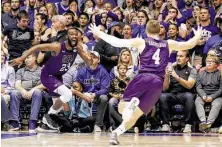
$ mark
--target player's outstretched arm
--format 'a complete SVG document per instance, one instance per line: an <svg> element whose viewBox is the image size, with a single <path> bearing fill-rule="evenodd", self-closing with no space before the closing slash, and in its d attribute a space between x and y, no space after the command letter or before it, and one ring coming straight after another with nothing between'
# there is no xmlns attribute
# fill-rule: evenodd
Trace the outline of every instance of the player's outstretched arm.
<svg viewBox="0 0 222 147"><path fill-rule="evenodd" d="M94 35L96 35L103 40L108 43L115 47L129 47L127 48L134 47L140 49L140 48L144 48L145 46L145 42L144 40L140 38L126 39L120 39L115 37L111 35L109 35L99 30L99 29L95 24L91 24L89 28Z"/></svg>
<svg viewBox="0 0 222 147"><path fill-rule="evenodd" d="M83 50L83 45L82 47L83 43L83 40L81 35L77 37L78 41L77 48L78 53L80 56L89 67L91 65L93 61L92 62L92 58L89 53Z"/></svg>
<svg viewBox="0 0 222 147"><path fill-rule="evenodd" d="M199 27L199 25L197 30L192 29L194 30L193 31L195 35L194 37L189 40L185 42L179 42L172 40L168 40L169 48L170 51L174 50L177 51L182 50L186 50L191 49L196 46L199 40L201 39L202 35L202 27Z"/></svg>
<svg viewBox="0 0 222 147"><path fill-rule="evenodd" d="M50 44L46 43L48 44L42 44L36 45L32 47L24 53L21 57L14 59L10 61L9 62L10 65L13 66L18 65L20 66L26 58L30 55L39 51L54 51L56 54L57 56L61 49L61 47L60 43L48 43Z"/></svg>

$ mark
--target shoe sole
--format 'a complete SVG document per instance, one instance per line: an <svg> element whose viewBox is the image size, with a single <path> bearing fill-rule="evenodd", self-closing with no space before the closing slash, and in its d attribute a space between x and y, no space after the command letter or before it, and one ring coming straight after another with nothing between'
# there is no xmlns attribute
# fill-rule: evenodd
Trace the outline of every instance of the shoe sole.
<svg viewBox="0 0 222 147"><path fill-rule="evenodd" d="M119 145L119 142L115 140L109 140L110 145Z"/></svg>
<svg viewBox="0 0 222 147"><path fill-rule="evenodd" d="M17 131L21 128L14 128L12 129L7 130L10 132Z"/></svg>
<svg viewBox="0 0 222 147"><path fill-rule="evenodd" d="M36 128L35 130L29 130L29 133L36 133L36 130L35 132Z"/></svg>
<svg viewBox="0 0 222 147"><path fill-rule="evenodd" d="M210 126L209 124L200 124L199 127L200 130L205 130L211 127Z"/></svg>
<svg viewBox="0 0 222 147"><path fill-rule="evenodd" d="M56 130L58 130L59 127L57 127L57 128L52 126L52 124L49 124L45 116L44 116L42 120L42 122L48 126L50 128Z"/></svg>
<svg viewBox="0 0 222 147"><path fill-rule="evenodd" d="M58 130L46 130L39 127L36 129L35 128L35 132L38 133L58 133Z"/></svg>

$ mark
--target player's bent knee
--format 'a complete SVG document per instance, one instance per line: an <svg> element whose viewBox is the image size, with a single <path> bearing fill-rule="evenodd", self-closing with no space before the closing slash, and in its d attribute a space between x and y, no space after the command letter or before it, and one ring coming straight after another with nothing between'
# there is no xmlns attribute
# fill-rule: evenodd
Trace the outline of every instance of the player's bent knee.
<svg viewBox="0 0 222 147"><path fill-rule="evenodd" d="M68 91L67 92L60 96L60 100L64 103L65 103L69 102L72 97L72 92L70 91L72 90Z"/></svg>

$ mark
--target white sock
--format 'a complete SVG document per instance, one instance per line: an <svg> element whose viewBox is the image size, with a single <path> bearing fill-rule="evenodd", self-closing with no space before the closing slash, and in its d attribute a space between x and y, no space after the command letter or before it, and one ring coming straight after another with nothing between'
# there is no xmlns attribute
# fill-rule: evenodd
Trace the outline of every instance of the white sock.
<svg viewBox="0 0 222 147"><path fill-rule="evenodd" d="M125 132L126 130L124 125L122 123L117 129L112 132L118 133L117 134L117 136L119 136Z"/></svg>
<svg viewBox="0 0 222 147"><path fill-rule="evenodd" d="M49 112L48 110L48 114L56 114L60 111L57 110L55 110L54 111L53 106L51 106Z"/></svg>

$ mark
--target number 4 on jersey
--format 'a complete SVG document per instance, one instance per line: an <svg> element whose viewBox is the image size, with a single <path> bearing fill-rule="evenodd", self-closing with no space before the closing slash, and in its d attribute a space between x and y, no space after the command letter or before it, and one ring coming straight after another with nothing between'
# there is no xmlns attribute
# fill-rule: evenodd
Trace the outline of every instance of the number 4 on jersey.
<svg viewBox="0 0 222 147"><path fill-rule="evenodd" d="M160 64L159 60L160 62L160 50L159 47L153 55L152 58L155 62L155 64L158 64L156 65Z"/></svg>

